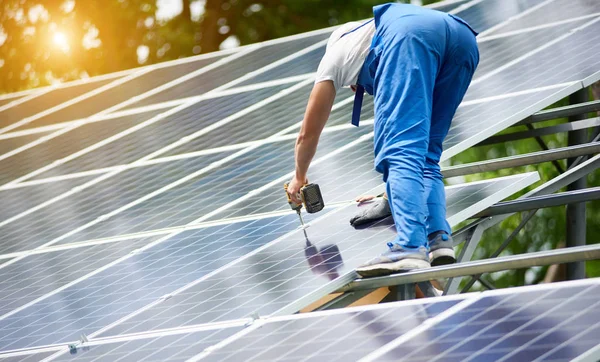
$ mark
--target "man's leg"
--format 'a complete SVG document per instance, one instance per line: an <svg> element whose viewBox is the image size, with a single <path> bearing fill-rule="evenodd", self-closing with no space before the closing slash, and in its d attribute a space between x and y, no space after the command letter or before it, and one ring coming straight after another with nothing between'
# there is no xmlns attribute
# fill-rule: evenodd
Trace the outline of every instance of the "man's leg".
<svg viewBox="0 0 600 362"><path fill-rule="evenodd" d="M428 150L426 156L424 178L427 203L427 232L429 243L431 265L441 265L455 262L455 257L450 227L446 220L446 203L444 185L439 163L443 148L443 141L448 133L451 123L456 111L466 92L478 63L479 57L475 38L467 27L457 22L451 22L448 51L436 80L434 90L431 126Z"/></svg>

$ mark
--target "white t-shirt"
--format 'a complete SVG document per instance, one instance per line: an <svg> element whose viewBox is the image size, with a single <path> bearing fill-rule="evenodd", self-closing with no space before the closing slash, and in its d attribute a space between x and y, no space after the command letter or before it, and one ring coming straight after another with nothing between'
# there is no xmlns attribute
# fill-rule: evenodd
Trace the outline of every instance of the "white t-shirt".
<svg viewBox="0 0 600 362"><path fill-rule="evenodd" d="M356 84L359 73L369 52L372 40L375 30L375 23L371 21L362 27L359 27L365 23L355 22L346 23L332 33L327 44L326 52L319 65L316 76L315 84L323 81L332 80L336 90L340 88ZM355 29L355 32L347 33Z"/></svg>

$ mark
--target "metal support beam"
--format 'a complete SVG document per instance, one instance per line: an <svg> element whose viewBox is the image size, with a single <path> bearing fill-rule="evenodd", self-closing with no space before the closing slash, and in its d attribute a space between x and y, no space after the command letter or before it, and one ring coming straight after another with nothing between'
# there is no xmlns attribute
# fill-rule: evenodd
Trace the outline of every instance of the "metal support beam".
<svg viewBox="0 0 600 362"><path fill-rule="evenodd" d="M582 246L586 244L586 206L584 202L567 204L566 213L566 243L567 247ZM585 278L585 262L573 263L567 265L566 274L568 280L579 279ZM580 130L569 133L568 140L570 146L586 143L588 139L588 135L586 130ZM585 88L569 96L570 104L580 104L589 101L589 89ZM568 191L580 190L587 188L587 177L582 177L566 187ZM576 122L586 118L585 114L569 116L569 122ZM567 166L569 167L577 160L574 158L567 159Z"/></svg>
<svg viewBox="0 0 600 362"><path fill-rule="evenodd" d="M534 137L534 138L542 150L546 151L550 150L549 149L544 140L540 137ZM561 175L564 171L561 165L555 160L556 161L552 161L552 163L560 175ZM535 131L534 125L528 124L527 127L530 131Z"/></svg>
<svg viewBox="0 0 600 362"><path fill-rule="evenodd" d="M431 280L489 273L507 270L518 269L580 261L600 259L600 244L530 253L492 259L487 259L417 270L405 273L376 278L358 279L341 288L337 292L344 292L368 289L427 281Z"/></svg>
<svg viewBox="0 0 600 362"><path fill-rule="evenodd" d="M600 126L600 117L593 118L561 124L554 126L539 128L535 128L531 127L528 131L516 132L495 136L489 138L481 142L476 146L488 145L531 138L554 134L564 132L569 132L583 130L589 128Z"/></svg>
<svg viewBox="0 0 600 362"><path fill-rule="evenodd" d="M529 210L552 207L574 203L579 203L596 200L600 200L600 187L594 187L581 190L563 192L554 194L530 197L525 199L519 199L511 201L503 202L498 203L475 215L476 218L507 214L521 212Z"/></svg>
<svg viewBox="0 0 600 362"><path fill-rule="evenodd" d="M584 114L592 112L600 111L600 100L589 102L585 101L581 103L569 105L570 106L561 107L545 110L538 112L531 116L526 118L522 121L519 122L515 125L521 125L539 122L554 119L567 117Z"/></svg>
<svg viewBox="0 0 600 362"><path fill-rule="evenodd" d="M470 174L488 172L503 169L523 166L563 159L571 157L585 156L597 153L600 153L600 141L592 143L537 152L527 154L495 159L448 167L442 169L442 175L446 178L461 176Z"/></svg>
<svg viewBox="0 0 600 362"><path fill-rule="evenodd" d="M376 289L369 289L371 290L365 289L367 290L362 290L358 291L345 293L315 309L315 311L336 309L345 308L362 298L373 292Z"/></svg>

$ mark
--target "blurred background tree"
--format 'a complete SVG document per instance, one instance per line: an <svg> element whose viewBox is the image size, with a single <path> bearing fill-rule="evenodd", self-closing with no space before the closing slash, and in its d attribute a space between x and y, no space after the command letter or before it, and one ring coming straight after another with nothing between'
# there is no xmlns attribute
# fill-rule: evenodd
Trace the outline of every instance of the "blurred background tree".
<svg viewBox="0 0 600 362"><path fill-rule="evenodd" d="M382 0L123 0L0 0L0 93L11 92L34 87L127 69L139 66L295 34L372 16L371 6L388 1ZM565 217L564 206L539 211L503 254L516 254L555 248L565 241ZM539 146L533 139L496 145L472 148L452 159L452 163L456 164L530 152L539 151ZM514 215L486 233L475 258L488 257L521 221L521 215ZM502 287L538 282L546 276L546 267L495 274L486 277ZM539 171L543 181L555 177L558 173L551 163L468 176L465 181L497 177L525 171ZM593 242L600 233L599 215L600 203L592 202L588 204L588 242ZM543 137L551 148L565 146L567 141L565 133ZM600 263L587 263L589 275L600 275ZM590 186L600 185L600 175L596 173L588 178ZM413 3L430 4L439 0L413 0Z"/></svg>

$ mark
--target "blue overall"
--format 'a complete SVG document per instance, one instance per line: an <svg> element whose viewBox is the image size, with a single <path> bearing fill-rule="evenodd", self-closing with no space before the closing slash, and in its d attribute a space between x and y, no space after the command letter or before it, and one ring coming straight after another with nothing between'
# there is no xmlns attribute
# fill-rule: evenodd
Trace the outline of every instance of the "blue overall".
<svg viewBox="0 0 600 362"><path fill-rule="evenodd" d="M477 33L462 19L440 12L416 6L401 4L386 4L374 7L375 32L369 53L358 78L357 101L362 99L361 87L374 96L375 112L374 139L375 167L378 172L382 173L398 235L395 242L404 247L427 247L427 236L438 231L452 232L446 220L446 207L444 186L439 164L443 141L447 134L453 117L468 87L479 61L479 53L475 37ZM360 105L356 102L353 123L357 124Z"/></svg>

